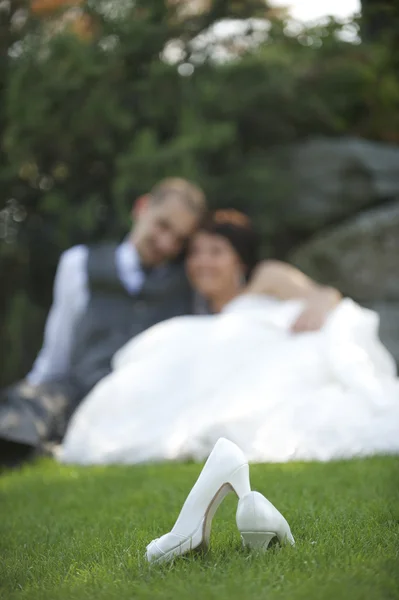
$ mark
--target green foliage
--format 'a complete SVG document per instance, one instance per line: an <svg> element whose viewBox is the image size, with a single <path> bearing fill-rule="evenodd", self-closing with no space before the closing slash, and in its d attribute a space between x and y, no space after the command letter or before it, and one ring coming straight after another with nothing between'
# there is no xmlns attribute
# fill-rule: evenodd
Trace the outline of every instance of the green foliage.
<svg viewBox="0 0 399 600"><path fill-rule="evenodd" d="M0 284L4 296L1 301L4 316L0 348L11 353L3 383L23 374L32 356L23 365L10 333L21 327L13 321L24 319L24 329L36 328L36 317L27 317L12 308L18 294L27 294L45 308L50 304L52 279L59 253L70 245L107 236L119 237L127 230L132 202L164 175L181 175L195 180L204 186L212 205L240 207L256 218L264 235L265 252L275 252L273 237L282 234L278 214L279 198L294 193L283 167L284 145L312 135L358 134L373 139L399 141L399 87L389 52L378 46L344 42L341 34L349 29L333 22L291 35L283 21L270 18L267 38L254 45L255 33L249 28L238 40L225 43L224 52L230 52L230 61L218 62L208 47L202 50L191 41L221 18L268 17L264 2L213 0L206 11L197 15L182 11L182 5L153 0L130 3L88 2L82 7L92 23L90 36L80 37L67 28L55 34L55 22L36 19L26 11L27 2L11 2L9 12L0 22L1 54L0 87L0 136L2 140L0 168ZM163 59L166 44L179 40L180 60L174 64ZM180 74L187 63L193 72L189 77ZM15 211L23 212L24 218L15 218Z"/></svg>

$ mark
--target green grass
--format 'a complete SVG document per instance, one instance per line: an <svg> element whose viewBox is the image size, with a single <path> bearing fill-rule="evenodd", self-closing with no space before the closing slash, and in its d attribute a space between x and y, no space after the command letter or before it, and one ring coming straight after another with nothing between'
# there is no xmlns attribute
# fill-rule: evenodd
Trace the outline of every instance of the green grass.
<svg viewBox="0 0 399 600"><path fill-rule="evenodd" d="M171 528L186 496L198 475L201 466L195 464L92 468L64 467L45 460L17 471L8 471L0 476L0 599L5 600L16 598L33 600L114 599L235 599L301 600L316 599L325 600L399 598L399 459L386 457L324 464L257 465L252 467L252 487L262 492L287 516L297 543L296 547L272 548L262 555L252 554L242 548L235 524L236 499L230 493L214 518L211 549L207 554L184 557L167 566L149 567L143 558L146 544Z"/></svg>

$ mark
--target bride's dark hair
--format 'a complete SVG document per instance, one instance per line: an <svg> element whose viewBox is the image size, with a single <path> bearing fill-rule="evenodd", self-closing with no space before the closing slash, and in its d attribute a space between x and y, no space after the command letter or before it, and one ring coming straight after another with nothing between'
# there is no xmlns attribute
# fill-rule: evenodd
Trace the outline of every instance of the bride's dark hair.
<svg viewBox="0 0 399 600"><path fill-rule="evenodd" d="M200 231L221 236L227 239L239 256L246 269L246 276L248 279L259 260L260 242L259 237L253 226L252 222L248 216L234 209L220 209L208 215L200 227Z"/></svg>

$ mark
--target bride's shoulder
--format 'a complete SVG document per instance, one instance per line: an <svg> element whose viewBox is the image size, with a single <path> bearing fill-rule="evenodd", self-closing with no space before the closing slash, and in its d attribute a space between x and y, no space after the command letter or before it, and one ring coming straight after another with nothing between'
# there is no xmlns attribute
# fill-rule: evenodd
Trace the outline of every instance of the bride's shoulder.
<svg viewBox="0 0 399 600"><path fill-rule="evenodd" d="M274 259L267 259L259 262L256 266L253 271L247 287L247 293L264 293L265 287L276 274L279 274L284 267L284 263Z"/></svg>

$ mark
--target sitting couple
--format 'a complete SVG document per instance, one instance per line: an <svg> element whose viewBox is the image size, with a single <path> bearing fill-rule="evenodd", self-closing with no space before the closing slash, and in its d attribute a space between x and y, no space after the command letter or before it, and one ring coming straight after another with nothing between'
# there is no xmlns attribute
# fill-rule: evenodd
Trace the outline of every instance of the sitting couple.
<svg viewBox="0 0 399 600"><path fill-rule="evenodd" d="M219 211L205 218L206 204L202 190L181 178L161 181L149 194L138 199L133 210L134 226L123 244L73 248L62 255L55 279L54 300L45 329L44 345L26 381L5 391L0 408L0 436L3 450L9 454L17 448L27 451L64 438L59 459L82 463L135 462L207 456L218 438L224 436L237 442L252 460L326 459L360 453L398 451L398 390L393 360L378 340L376 315L342 298L336 290L319 286L293 267L279 262L258 262L258 240L247 217L233 210Z"/></svg>

